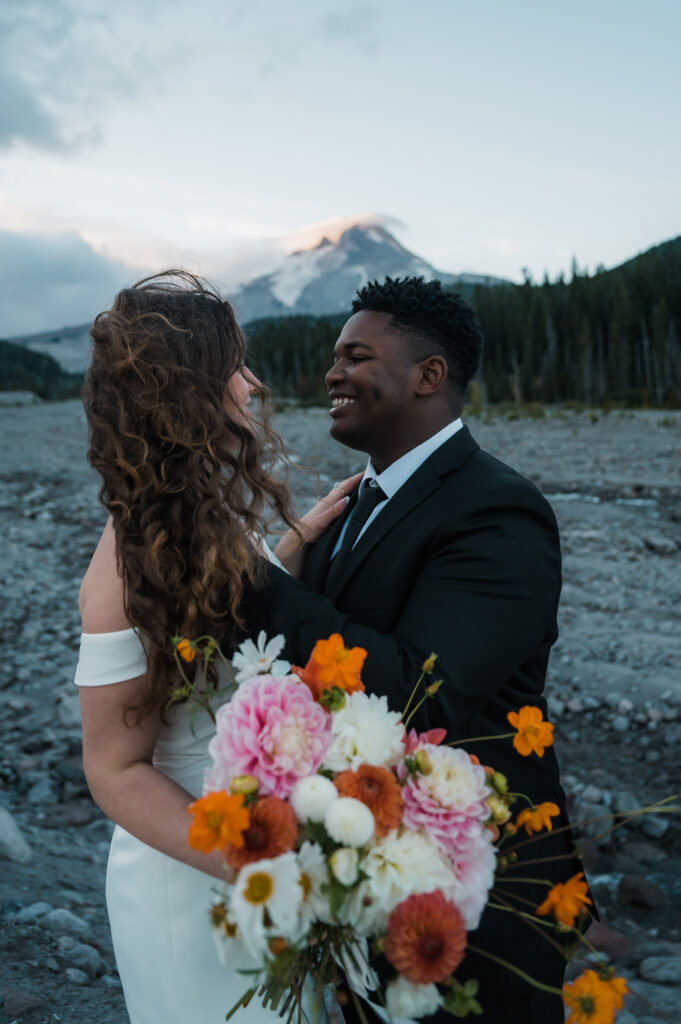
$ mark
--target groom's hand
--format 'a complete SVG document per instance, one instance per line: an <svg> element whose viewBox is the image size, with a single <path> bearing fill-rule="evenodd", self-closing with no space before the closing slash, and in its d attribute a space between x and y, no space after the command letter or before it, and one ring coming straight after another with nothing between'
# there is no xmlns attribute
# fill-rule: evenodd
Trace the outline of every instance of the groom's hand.
<svg viewBox="0 0 681 1024"><path fill-rule="evenodd" d="M297 523L297 529L288 530L280 540L275 549L275 554L290 573L297 577L301 571L306 548L317 540L345 509L349 496L362 479L363 471L335 484L328 494L315 504Z"/></svg>

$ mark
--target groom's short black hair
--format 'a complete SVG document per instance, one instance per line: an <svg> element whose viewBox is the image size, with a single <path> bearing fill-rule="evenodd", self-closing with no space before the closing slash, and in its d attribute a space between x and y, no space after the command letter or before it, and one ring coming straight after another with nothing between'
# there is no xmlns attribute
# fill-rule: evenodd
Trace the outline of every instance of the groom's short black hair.
<svg viewBox="0 0 681 1024"><path fill-rule="evenodd" d="M386 278L384 282L371 281L358 291L352 305L352 314L364 310L390 314L392 328L410 338L414 356L422 358L434 353L442 356L447 362L449 377L462 396L478 367L482 349L483 335L474 309L460 294L443 290L440 280L425 281L423 277Z"/></svg>

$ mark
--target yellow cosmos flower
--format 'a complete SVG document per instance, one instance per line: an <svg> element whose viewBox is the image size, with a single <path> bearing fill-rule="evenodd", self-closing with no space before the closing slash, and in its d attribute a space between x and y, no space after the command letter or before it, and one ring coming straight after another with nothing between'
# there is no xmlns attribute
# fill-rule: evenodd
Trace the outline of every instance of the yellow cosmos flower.
<svg viewBox="0 0 681 1024"><path fill-rule="evenodd" d="M553 724L543 720L542 712L537 706L527 705L520 708L518 712L509 712L507 718L511 726L518 731L513 739L513 745L517 752L523 756L528 756L534 752L540 757L544 756L545 748L553 745Z"/></svg>
<svg viewBox="0 0 681 1024"><path fill-rule="evenodd" d="M576 918L586 906L592 903L588 895L588 886L584 880L584 873L580 872L564 883L559 883L552 887L545 901L537 908L536 913L545 916L553 913L560 922L569 927L573 926Z"/></svg>
<svg viewBox="0 0 681 1024"><path fill-rule="evenodd" d="M554 802L544 802L533 808L525 808L519 813L515 823L516 831L524 826L528 835L538 832L545 828L549 831L552 831L552 823L551 818L560 814L560 809Z"/></svg>

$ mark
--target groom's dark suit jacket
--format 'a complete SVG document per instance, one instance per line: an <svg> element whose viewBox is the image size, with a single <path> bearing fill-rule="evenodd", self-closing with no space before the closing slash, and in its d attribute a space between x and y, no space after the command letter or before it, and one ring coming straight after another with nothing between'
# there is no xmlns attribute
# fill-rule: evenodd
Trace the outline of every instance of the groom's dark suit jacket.
<svg viewBox="0 0 681 1024"><path fill-rule="evenodd" d="M561 585L561 561L557 525L551 507L531 483L479 448L465 426L435 451L390 500L342 562L329 575L329 560L345 517L341 517L308 552L301 582L269 565L267 586L247 596L244 611L249 632L283 633L287 640L285 655L295 664L304 665L316 641L337 631L348 645L366 647L368 654L362 675L367 691L387 695L391 709L402 709L430 651L439 655L434 676L444 681L436 697L427 702L412 723L420 730L444 726L452 740L510 732L507 713L529 703L546 710L542 694L550 649L557 637L556 615ZM480 977L484 1016L474 1020L510 1024L552 1024L563 1019L560 1000L538 995L516 976L469 953L457 975ZM534 976L558 985L562 960L542 937L509 912L488 910L470 942L514 962ZM560 805L565 824L565 800L552 747L543 758L519 756L508 739L465 746L508 777L512 791L526 794L536 803L551 801ZM577 868L567 860L513 869L517 875L563 881ZM565 835L545 837L520 851L522 858L550 857L567 852ZM499 885L500 902L516 896L538 903L546 887L507 881ZM453 1019L440 1013L428 1021ZM518 799L513 812L528 804Z"/></svg>

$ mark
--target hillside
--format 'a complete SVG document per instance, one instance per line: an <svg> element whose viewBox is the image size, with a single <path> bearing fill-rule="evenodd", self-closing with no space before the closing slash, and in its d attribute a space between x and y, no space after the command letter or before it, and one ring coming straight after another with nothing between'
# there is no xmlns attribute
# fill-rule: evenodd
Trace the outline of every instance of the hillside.
<svg viewBox="0 0 681 1024"><path fill-rule="evenodd" d="M65 372L57 361L50 356L7 341L0 341L0 391L30 391L45 399L62 399L76 397L80 391L82 376Z"/></svg>

